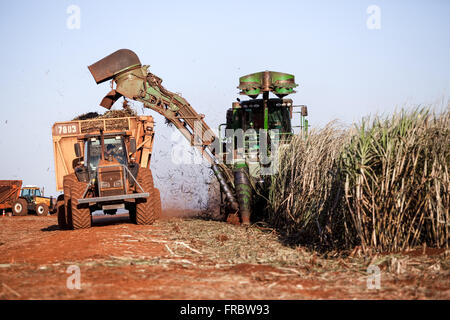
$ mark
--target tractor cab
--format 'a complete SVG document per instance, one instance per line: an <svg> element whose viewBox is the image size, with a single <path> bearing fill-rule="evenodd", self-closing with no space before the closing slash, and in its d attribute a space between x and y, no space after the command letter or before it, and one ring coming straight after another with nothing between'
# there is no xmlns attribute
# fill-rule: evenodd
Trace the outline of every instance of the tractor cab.
<svg viewBox="0 0 450 320"><path fill-rule="evenodd" d="M76 156L85 159L74 169L79 181L85 182L89 182L93 193L99 197L121 196L131 192L130 188L134 186L134 177L137 175L138 165L130 155L136 153L136 141L126 132L103 132L102 130L98 133L91 133L81 138L84 145L84 158L81 154L81 147L78 142L75 145Z"/></svg>
<svg viewBox="0 0 450 320"><path fill-rule="evenodd" d="M111 164L122 165L127 166L129 161L127 156L124 136L120 135L116 135L114 136L108 136L104 137L104 144L103 157L104 161L102 165L107 164ZM87 157L86 161L91 177L95 176L95 174L102 158L102 152L101 137L90 137L87 142Z"/></svg>
<svg viewBox="0 0 450 320"><path fill-rule="evenodd" d="M20 196L21 197L25 199L27 199L28 202L32 202L35 198L36 197L41 197L41 191L39 187L35 186L24 186L21 191Z"/></svg>

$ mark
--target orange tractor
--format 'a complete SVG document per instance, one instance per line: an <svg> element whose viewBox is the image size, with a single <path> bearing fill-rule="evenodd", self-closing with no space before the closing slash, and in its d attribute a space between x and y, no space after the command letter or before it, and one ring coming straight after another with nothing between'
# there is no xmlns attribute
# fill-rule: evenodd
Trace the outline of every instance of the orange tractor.
<svg viewBox="0 0 450 320"><path fill-rule="evenodd" d="M79 229L91 227L92 213L97 210L102 210L106 214L116 214L118 209L125 209L129 211L131 220L135 223L144 225L153 223L161 214L161 203L159 190L154 187L150 164L154 134L154 122L152 116L137 116L132 117L80 120L55 123L52 128L55 168L57 191L64 191L57 199L58 224L61 229Z"/></svg>

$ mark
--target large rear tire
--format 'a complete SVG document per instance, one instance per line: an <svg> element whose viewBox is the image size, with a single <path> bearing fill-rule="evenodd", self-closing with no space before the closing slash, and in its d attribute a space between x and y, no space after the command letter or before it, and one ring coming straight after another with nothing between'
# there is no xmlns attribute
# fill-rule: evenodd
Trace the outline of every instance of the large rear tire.
<svg viewBox="0 0 450 320"><path fill-rule="evenodd" d="M12 208L13 214L13 215L18 216L26 216L28 213L28 204L26 200L22 198L19 198L19 199L15 201Z"/></svg>
<svg viewBox="0 0 450 320"><path fill-rule="evenodd" d="M153 223L155 219L155 205L154 188L153 180L151 170L148 168L140 168L137 179L138 183L142 187L144 191L149 193L149 197L136 199L136 223L139 225L149 225ZM137 188L138 192L142 192L141 191L138 186Z"/></svg>
<svg viewBox="0 0 450 320"><path fill-rule="evenodd" d="M67 228L72 229L83 229L91 227L91 216L89 206L84 204L78 204L77 199L81 198L87 186L87 183L79 182L74 173L68 175L64 177L63 185L64 191L65 213Z"/></svg>
<svg viewBox="0 0 450 320"><path fill-rule="evenodd" d="M57 215L58 221L58 225L61 230L63 230L67 229L67 225L65 212L64 195L59 195L57 199L56 206Z"/></svg>
<svg viewBox="0 0 450 320"><path fill-rule="evenodd" d="M71 205L72 223L73 229L86 229L91 227L91 215L88 204L79 204L77 200L82 198L87 186L87 183L77 181L71 186Z"/></svg>

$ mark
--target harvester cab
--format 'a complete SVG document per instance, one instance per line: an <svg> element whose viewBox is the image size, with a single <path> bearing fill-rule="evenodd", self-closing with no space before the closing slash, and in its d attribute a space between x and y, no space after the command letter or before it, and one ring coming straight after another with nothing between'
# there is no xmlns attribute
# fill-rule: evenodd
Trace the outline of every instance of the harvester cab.
<svg viewBox="0 0 450 320"><path fill-rule="evenodd" d="M287 142L294 133L293 128L298 127L301 134L306 134L308 125L306 120L307 112L307 107L303 105L294 105L292 99L284 99L285 96L295 93L294 88L298 86L295 82L294 76L290 74L270 71L265 71L244 76L240 78L240 83L238 87L241 95L249 96L251 100L242 101L238 99L227 112L226 124L220 125L233 130L241 129L245 131L251 129L258 130L262 129L269 130L276 130L279 137L282 141ZM296 126L291 125L294 113L301 113L300 124ZM269 98L271 92L278 98ZM257 99L260 94L262 94L262 99Z"/></svg>

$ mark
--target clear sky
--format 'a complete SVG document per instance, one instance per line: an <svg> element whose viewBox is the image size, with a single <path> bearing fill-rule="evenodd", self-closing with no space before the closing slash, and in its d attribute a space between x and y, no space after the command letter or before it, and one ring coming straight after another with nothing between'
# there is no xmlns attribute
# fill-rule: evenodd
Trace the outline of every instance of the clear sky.
<svg viewBox="0 0 450 320"><path fill-rule="evenodd" d="M415 1L411 0L298 1L134 1L80 1L50 1L0 1L1 69L0 88L2 95L0 122L0 142L1 154L0 179L23 179L24 183L45 186L47 193L56 195L51 134L53 122L69 120L82 113L93 111L104 112L98 104L109 88L107 83L97 86L86 67L118 49L127 48L136 52L142 63L151 65L150 71L163 78L166 88L182 94L198 112L205 114L207 122L213 127L224 121L226 110L236 98L239 75L266 70L293 73L300 86L293 98L296 104L308 104L310 124L314 127L322 126L335 118L350 124L363 116L379 112L388 113L403 105L428 104L450 97L450 0ZM170 136L173 129L166 127L159 114L156 118L158 131L152 168L158 172L156 184L166 191L163 198L181 188L180 175L168 171L183 169L188 176L196 177L196 165L181 168L170 163ZM80 7L80 29L69 29L67 9L71 4ZM370 16L366 10L372 4L380 9L380 29L369 29L366 23ZM140 105L134 104L140 112Z"/></svg>

